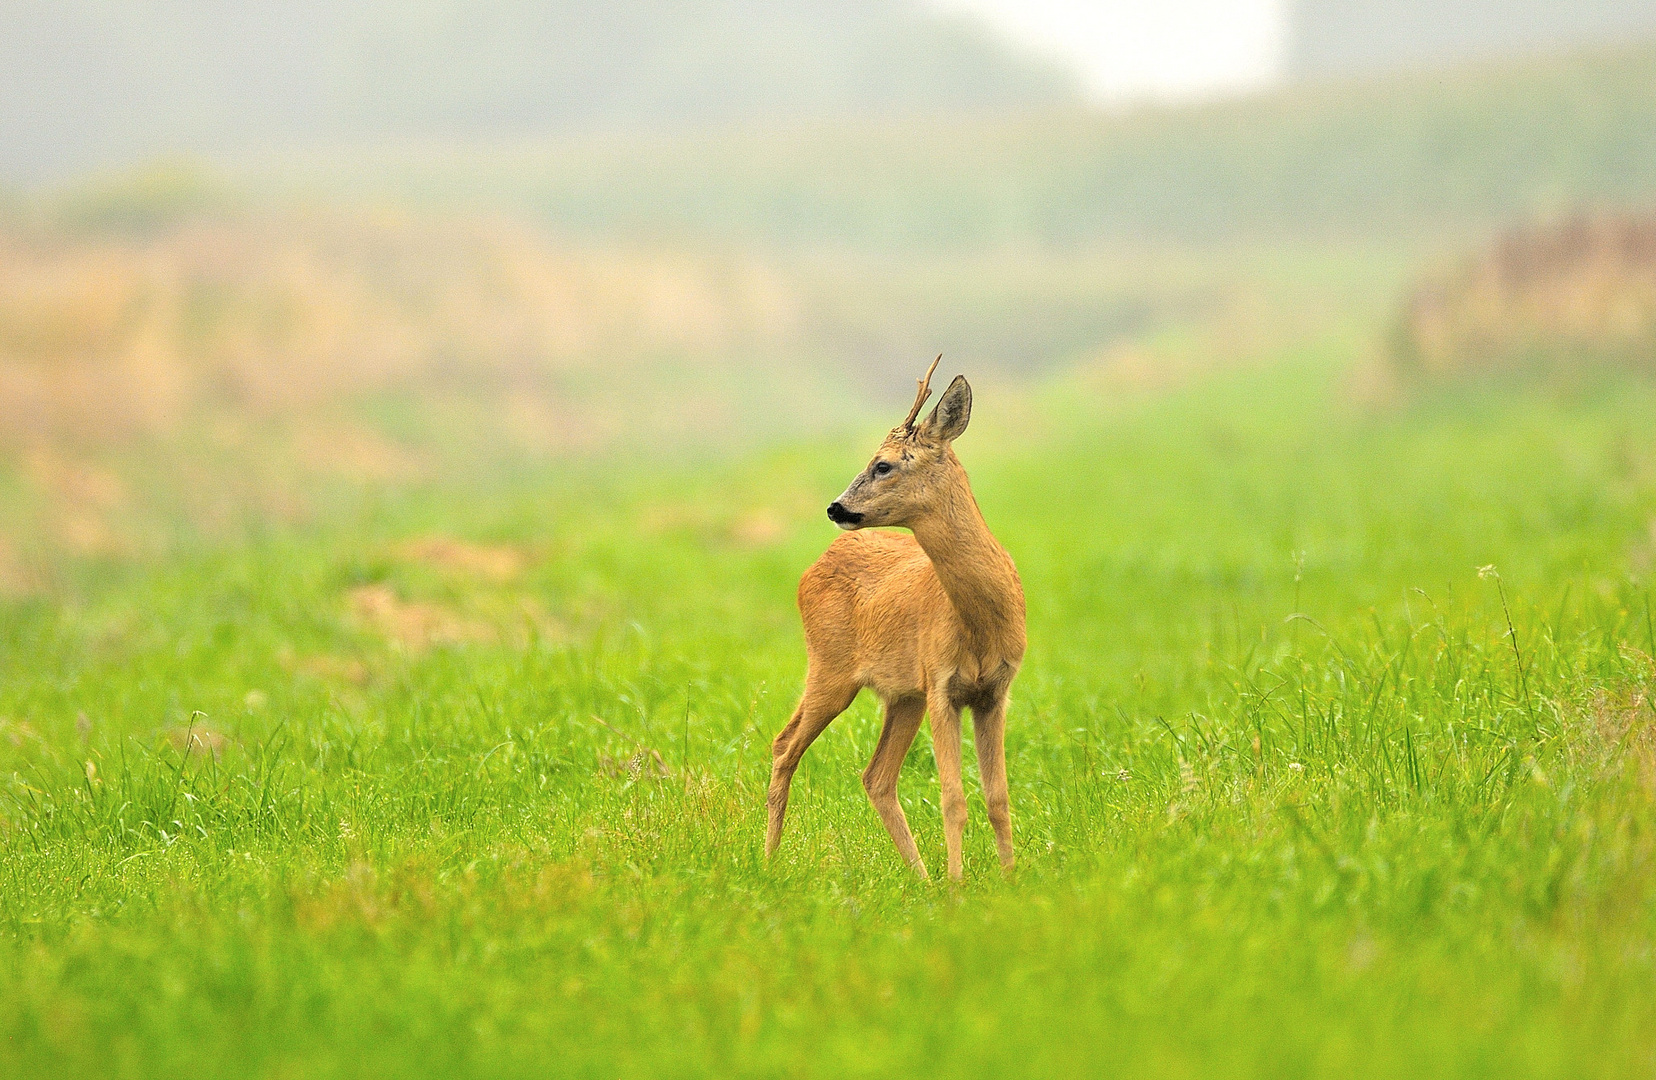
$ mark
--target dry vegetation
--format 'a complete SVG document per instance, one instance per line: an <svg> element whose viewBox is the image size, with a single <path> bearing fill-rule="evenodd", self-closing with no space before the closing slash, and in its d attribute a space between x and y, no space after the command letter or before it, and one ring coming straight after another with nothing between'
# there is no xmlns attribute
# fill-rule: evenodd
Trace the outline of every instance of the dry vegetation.
<svg viewBox="0 0 1656 1080"><path fill-rule="evenodd" d="M1558 224L1510 230L1483 253L1451 274L1421 283L1407 299L1400 327L1398 355L1402 363L1420 373L1437 376L1488 373L1514 369L1560 369L1605 363L1656 372L1656 216L1577 216Z"/></svg>
<svg viewBox="0 0 1656 1080"><path fill-rule="evenodd" d="M753 362L796 331L799 304L784 277L757 259L565 244L526 226L496 221L288 213L259 216L197 215L149 229L89 229L14 222L0 230L0 486L0 586L0 591L24 594L38 585L52 554L122 558L146 547L160 504L199 527L258 517L301 518L318 483L400 484L474 453L539 457L607 445L623 433L726 423L716 399Z"/></svg>
<svg viewBox="0 0 1656 1080"><path fill-rule="evenodd" d="M760 265L654 253L570 248L522 226L498 223L307 217L195 222L152 235L0 233L0 395L9 405L0 418L0 437L8 446L105 444L126 437L171 435L207 410L224 406L262 417L304 412L403 384L425 385L456 374L541 399L549 441L580 441L600 422L561 388L667 355L705 358L773 339L788 330L794 307L786 285Z"/></svg>

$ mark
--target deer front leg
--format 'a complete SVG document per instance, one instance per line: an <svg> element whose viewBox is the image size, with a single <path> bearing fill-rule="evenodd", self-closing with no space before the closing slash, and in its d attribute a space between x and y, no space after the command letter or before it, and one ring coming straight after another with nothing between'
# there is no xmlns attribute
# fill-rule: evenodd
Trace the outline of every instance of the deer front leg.
<svg viewBox="0 0 1656 1080"><path fill-rule="evenodd" d="M974 734L983 792L1003 871L1010 872L1015 862L1010 822L1009 799L1004 743L1006 699L1002 699L979 714L977 708L973 710Z"/></svg>
<svg viewBox="0 0 1656 1080"><path fill-rule="evenodd" d="M962 840L967 814L961 767L961 736L959 712L939 687L929 695L927 706L931 728L934 753L939 777L941 792L940 806L943 816L949 878L957 881L963 879Z"/></svg>
<svg viewBox="0 0 1656 1080"><path fill-rule="evenodd" d="M902 856L922 879L929 877L896 794L898 776L907 752L918 731L925 709L925 699L916 697L886 702L883 728L876 750L863 776L863 784L870 800Z"/></svg>

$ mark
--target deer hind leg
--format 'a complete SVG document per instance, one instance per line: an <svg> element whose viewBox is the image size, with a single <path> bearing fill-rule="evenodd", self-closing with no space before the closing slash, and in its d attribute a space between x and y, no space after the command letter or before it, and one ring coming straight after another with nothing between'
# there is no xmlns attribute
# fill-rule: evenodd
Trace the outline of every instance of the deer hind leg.
<svg viewBox="0 0 1656 1080"><path fill-rule="evenodd" d="M957 881L963 878L962 840L967 814L961 768L961 735L959 711L938 688L928 697L928 709L934 750L941 790L940 804L943 817L949 878Z"/></svg>
<svg viewBox="0 0 1656 1080"><path fill-rule="evenodd" d="M1004 698L980 713L973 708L974 734L983 792L1003 871L1011 871L1015 862L1010 822L1009 799L1004 744L1006 702Z"/></svg>
<svg viewBox="0 0 1656 1080"><path fill-rule="evenodd" d="M922 696L886 701L883 727L876 750L863 776L863 784L870 800L903 858L923 880L928 875L896 794L897 781L904 759L918 731L925 709L925 700Z"/></svg>
<svg viewBox="0 0 1656 1080"><path fill-rule="evenodd" d="M805 751L831 721L849 706L860 688L854 684L829 684L808 672L805 691L789 722L773 742L773 768L767 797L768 817L766 856L772 856L780 843L792 778Z"/></svg>

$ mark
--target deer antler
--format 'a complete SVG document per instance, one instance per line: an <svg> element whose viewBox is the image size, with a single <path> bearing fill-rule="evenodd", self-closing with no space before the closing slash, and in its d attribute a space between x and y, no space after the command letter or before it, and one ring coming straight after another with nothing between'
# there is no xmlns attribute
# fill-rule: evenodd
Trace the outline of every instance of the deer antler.
<svg viewBox="0 0 1656 1080"><path fill-rule="evenodd" d="M924 405L929 398L931 393L929 386L930 379L941 360L941 352L927 370L925 377L917 380L917 393L915 401L902 427L906 431L912 434L914 430L914 423Z"/></svg>

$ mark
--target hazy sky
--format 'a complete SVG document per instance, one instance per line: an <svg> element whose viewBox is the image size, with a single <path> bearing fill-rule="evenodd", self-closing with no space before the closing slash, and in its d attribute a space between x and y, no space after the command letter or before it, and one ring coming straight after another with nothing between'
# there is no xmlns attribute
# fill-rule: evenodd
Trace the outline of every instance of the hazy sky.
<svg viewBox="0 0 1656 1080"><path fill-rule="evenodd" d="M1092 94L1102 102L1147 97L1184 97L1209 95L1267 84L1278 72L1283 47L1286 0L930 0L939 9L973 12L1026 44L1070 59L1081 71Z"/></svg>

